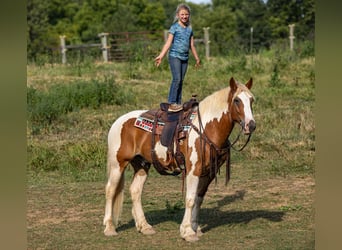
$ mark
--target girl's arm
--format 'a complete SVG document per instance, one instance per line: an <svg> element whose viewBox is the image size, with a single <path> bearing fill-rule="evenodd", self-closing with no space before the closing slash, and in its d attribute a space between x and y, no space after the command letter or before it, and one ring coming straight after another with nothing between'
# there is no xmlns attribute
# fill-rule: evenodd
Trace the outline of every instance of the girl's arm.
<svg viewBox="0 0 342 250"><path fill-rule="evenodd" d="M167 40L162 49L161 53L154 59L155 61L156 66L158 67L161 63L163 58L166 54L170 47L172 43L174 36L173 34L169 33L168 36Z"/></svg>
<svg viewBox="0 0 342 250"><path fill-rule="evenodd" d="M196 62L195 67L201 66L200 65L200 60L197 53L194 43L194 38L192 35L190 42L190 47L193 55L194 55Z"/></svg>

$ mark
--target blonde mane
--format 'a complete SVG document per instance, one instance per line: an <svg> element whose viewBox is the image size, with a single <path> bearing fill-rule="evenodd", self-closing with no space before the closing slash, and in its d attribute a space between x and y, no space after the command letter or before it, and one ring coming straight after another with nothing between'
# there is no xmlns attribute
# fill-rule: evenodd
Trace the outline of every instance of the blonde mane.
<svg viewBox="0 0 342 250"><path fill-rule="evenodd" d="M228 96L230 91L230 87L229 86L227 87L217 91L203 99L200 103L200 112L203 113L218 114L222 114L222 112L227 112L228 110ZM237 82L237 87L238 87L235 93L234 94L233 99L239 94L242 92L247 92L254 100L254 96L251 92L244 84L238 83Z"/></svg>
<svg viewBox="0 0 342 250"><path fill-rule="evenodd" d="M230 86L225 88L217 91L203 99L200 103L200 112L202 113L206 113L211 114L219 112L220 114L226 110L227 110L228 95L230 90Z"/></svg>

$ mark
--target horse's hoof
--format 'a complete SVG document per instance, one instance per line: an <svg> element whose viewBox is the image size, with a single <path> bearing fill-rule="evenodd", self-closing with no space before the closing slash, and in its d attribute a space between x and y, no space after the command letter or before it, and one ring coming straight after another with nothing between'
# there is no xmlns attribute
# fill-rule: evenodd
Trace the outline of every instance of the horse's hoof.
<svg viewBox="0 0 342 250"><path fill-rule="evenodd" d="M145 235L152 235L156 233L156 231L151 227L149 228L148 228L141 230L141 233Z"/></svg>
<svg viewBox="0 0 342 250"><path fill-rule="evenodd" d="M196 233L198 237L204 236L203 235L204 233L200 230L202 229L197 229L197 232Z"/></svg>
<svg viewBox="0 0 342 250"><path fill-rule="evenodd" d="M193 234L194 235L189 235L184 238L185 241L190 242L195 242L199 240L199 237L197 235Z"/></svg>
<svg viewBox="0 0 342 250"><path fill-rule="evenodd" d="M118 235L118 234L114 228L106 228L104 231L105 236L114 236Z"/></svg>

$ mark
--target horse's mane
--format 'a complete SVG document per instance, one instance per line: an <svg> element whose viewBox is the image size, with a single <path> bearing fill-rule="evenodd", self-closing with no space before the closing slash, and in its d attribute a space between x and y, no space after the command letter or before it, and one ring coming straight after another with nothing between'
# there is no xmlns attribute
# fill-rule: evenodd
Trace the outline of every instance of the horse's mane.
<svg viewBox="0 0 342 250"><path fill-rule="evenodd" d="M220 112L219 116L223 111L227 110L227 106L228 96L230 89L230 87L227 87L217 91L206 97L199 103L200 107L200 112L203 113L209 113L214 114L212 113Z"/></svg>
<svg viewBox="0 0 342 250"><path fill-rule="evenodd" d="M229 86L227 87L217 91L206 97L200 102L200 113L204 113L208 112L212 114L219 112L220 112L219 116L222 112L226 112L228 109L228 104L227 106L229 91L230 93L230 88ZM247 92L254 100L254 96L251 92L244 84L238 83L237 84L238 88L233 97L233 98L242 92Z"/></svg>

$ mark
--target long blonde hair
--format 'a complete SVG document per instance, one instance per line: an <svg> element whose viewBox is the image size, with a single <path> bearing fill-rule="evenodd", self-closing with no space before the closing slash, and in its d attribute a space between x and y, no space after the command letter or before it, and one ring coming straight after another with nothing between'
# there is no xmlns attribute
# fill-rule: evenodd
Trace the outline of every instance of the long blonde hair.
<svg viewBox="0 0 342 250"><path fill-rule="evenodd" d="M189 18L187 24L187 26L190 26L190 24L191 11L190 7L186 4L182 3L178 5L176 11L176 12L173 23L174 23L178 22L179 18L178 19L178 15L180 11L180 10L184 9L188 11L189 13Z"/></svg>

